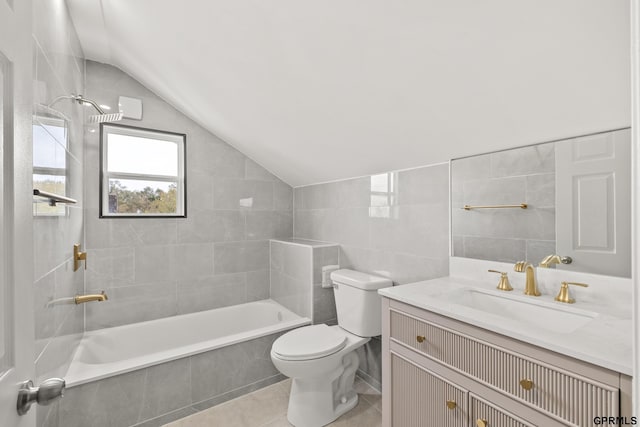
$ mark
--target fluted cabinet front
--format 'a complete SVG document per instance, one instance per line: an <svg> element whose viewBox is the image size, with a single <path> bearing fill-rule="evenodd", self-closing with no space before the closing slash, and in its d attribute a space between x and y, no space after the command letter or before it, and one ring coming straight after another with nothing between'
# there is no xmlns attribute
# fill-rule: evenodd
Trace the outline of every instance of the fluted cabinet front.
<svg viewBox="0 0 640 427"><path fill-rule="evenodd" d="M505 411L500 408L485 401L470 393L470 403L472 427L536 427L535 425L524 422L515 416Z"/></svg>
<svg viewBox="0 0 640 427"><path fill-rule="evenodd" d="M466 391L425 369L417 366L392 352L391 358L392 380L392 425L406 427L423 427L427 426L450 427L458 427L466 425L468 417L468 395Z"/></svg>
<svg viewBox="0 0 640 427"><path fill-rule="evenodd" d="M399 312L392 310L390 316L391 338L396 341L446 366L453 368L482 383L573 426L589 426L593 419L604 414L615 417L619 415L619 389L571 372L478 339L460 332ZM575 402L585 402L580 406Z"/></svg>

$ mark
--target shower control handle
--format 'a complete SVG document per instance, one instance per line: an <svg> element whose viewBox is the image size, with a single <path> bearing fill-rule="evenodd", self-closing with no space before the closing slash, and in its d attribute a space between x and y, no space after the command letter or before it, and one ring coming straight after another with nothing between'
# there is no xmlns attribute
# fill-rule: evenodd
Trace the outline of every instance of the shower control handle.
<svg viewBox="0 0 640 427"><path fill-rule="evenodd" d="M58 398L62 397L66 386L65 380L58 378L51 378L42 382L40 387L35 387L31 380L23 382L20 386L17 403L17 411L19 415L23 415L27 413L34 402L38 403L40 405L48 405Z"/></svg>

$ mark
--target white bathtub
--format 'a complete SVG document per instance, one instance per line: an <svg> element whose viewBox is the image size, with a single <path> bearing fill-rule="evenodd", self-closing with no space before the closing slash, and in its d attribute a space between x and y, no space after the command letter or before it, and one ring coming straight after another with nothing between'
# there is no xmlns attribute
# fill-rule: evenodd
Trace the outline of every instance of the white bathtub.
<svg viewBox="0 0 640 427"><path fill-rule="evenodd" d="M93 331L85 333L73 359L65 379L68 387L74 386L208 351L305 325L310 323L310 319L299 316L272 300L264 300L234 306Z"/></svg>

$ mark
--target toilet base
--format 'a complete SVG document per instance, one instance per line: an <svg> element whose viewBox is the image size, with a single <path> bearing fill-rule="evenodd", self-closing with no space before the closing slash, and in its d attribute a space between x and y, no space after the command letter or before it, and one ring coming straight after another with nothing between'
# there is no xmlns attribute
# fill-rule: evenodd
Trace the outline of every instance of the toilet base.
<svg viewBox="0 0 640 427"><path fill-rule="evenodd" d="M312 378L293 378L287 416L288 421L296 427L321 427L330 423L356 406L358 402L358 396L353 387L355 376L359 363L358 355L353 350L343 358L342 363L335 371L328 375Z"/></svg>

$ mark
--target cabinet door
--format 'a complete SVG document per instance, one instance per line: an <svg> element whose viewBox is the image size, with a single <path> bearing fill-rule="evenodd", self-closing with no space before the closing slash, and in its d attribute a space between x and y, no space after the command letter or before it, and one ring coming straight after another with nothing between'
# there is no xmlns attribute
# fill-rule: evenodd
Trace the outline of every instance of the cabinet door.
<svg viewBox="0 0 640 427"><path fill-rule="evenodd" d="M471 393L470 396L470 407L471 427L535 427L535 425L527 422L506 411L495 405L489 403Z"/></svg>
<svg viewBox="0 0 640 427"><path fill-rule="evenodd" d="M394 353L391 353L391 387L392 427L423 427L427 426L450 427L458 427L467 425L468 415L468 392L456 386L426 369L418 366Z"/></svg>

